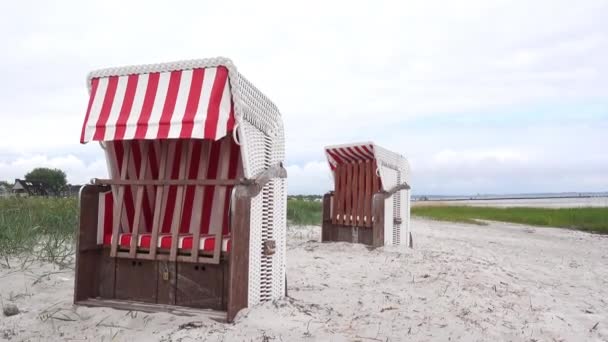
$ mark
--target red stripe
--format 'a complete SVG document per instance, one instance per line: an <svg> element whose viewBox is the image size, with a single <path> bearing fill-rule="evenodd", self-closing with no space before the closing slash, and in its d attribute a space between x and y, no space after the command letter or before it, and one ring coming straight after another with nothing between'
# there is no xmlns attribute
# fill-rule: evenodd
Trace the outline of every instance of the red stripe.
<svg viewBox="0 0 608 342"><path fill-rule="evenodd" d="M196 190L196 186L187 186L186 189L183 212L180 232L185 233L189 232L189 228L191 223L194 201ZM200 165L202 150L203 140L189 140L192 145L192 154L190 158L190 163L188 173L188 179L197 179Z"/></svg>
<svg viewBox="0 0 608 342"><path fill-rule="evenodd" d="M326 151L338 164L342 164L344 162L341 157L334 153L331 149L327 149Z"/></svg>
<svg viewBox="0 0 608 342"><path fill-rule="evenodd" d="M112 234L113 226L113 196L111 190L108 194L104 194L104 225L103 230L104 228L104 234Z"/></svg>
<svg viewBox="0 0 608 342"><path fill-rule="evenodd" d="M108 80L108 85L107 90L105 94L104 101L101 109L99 118L96 124L93 140L100 141L104 140L105 132L105 127L109 118L110 113L114 99L118 82L118 76L111 76Z"/></svg>
<svg viewBox="0 0 608 342"><path fill-rule="evenodd" d="M234 142L230 136L227 136L226 139L230 139L231 144L230 149L230 157L229 164L228 179L236 179L238 171L238 167L240 154L240 147ZM230 232L229 218L230 212L229 208L230 204L232 190L233 186L228 186L230 187L226 187L226 194L224 206L224 213L222 223L222 231L223 235L229 234Z"/></svg>
<svg viewBox="0 0 608 342"><path fill-rule="evenodd" d="M168 136L171 124L171 121L173 114L179 89L182 71L180 70L170 72L170 77L169 84L165 101L161 117L159 121L159 128L157 138L162 139L168 138Z"/></svg>
<svg viewBox="0 0 608 342"><path fill-rule="evenodd" d="M203 83L204 77L204 69L200 68L200 69L193 69L192 79L184 116L182 121L182 125L180 135L181 138L191 138L194 122L195 117L198 107Z"/></svg>
<svg viewBox="0 0 608 342"><path fill-rule="evenodd" d="M154 142L150 141L149 153L150 163L150 169L152 177L152 179L158 179L159 177L160 166L157 157L157 153Z"/></svg>
<svg viewBox="0 0 608 342"><path fill-rule="evenodd" d="M340 155L346 162L353 162L355 159L349 154L345 148L337 148L336 151L336 153Z"/></svg>
<svg viewBox="0 0 608 342"><path fill-rule="evenodd" d="M205 234L209 232L212 206L215 189L215 186L209 186L204 188L203 206L203 210L201 222L201 233ZM209 163L208 168L207 175L206 179L216 179L218 170L221 144L218 140L217 142L212 143L209 156Z"/></svg>
<svg viewBox="0 0 608 342"><path fill-rule="evenodd" d="M165 210L165 214L163 219L162 232L167 233L171 231L171 225L176 202L177 190L177 186L169 186L167 198L167 202ZM183 140L177 140L171 172L170 179L178 179L182 153L182 144Z"/></svg>
<svg viewBox="0 0 608 342"><path fill-rule="evenodd" d="M370 145L369 149L368 146L364 145L360 146L368 153L370 158L374 158L374 156L371 145Z"/></svg>
<svg viewBox="0 0 608 342"><path fill-rule="evenodd" d="M129 75L126 88L125 95L119 116L116 123L115 140L122 140L125 134L127 121L129 117L131 112L138 81L139 76L135 74L136 75Z"/></svg>
<svg viewBox="0 0 608 342"><path fill-rule="evenodd" d="M152 228L152 204L151 204L154 200L150 201L150 197L148 193L148 186L144 190L143 206L144 218L145 222L146 220L145 230L149 232ZM147 140L141 140L142 144L148 144L148 155L144 157L144 163L148 163L149 168L144 176L144 180L149 173L153 173L153 167L151 159L157 159L154 150L154 142ZM158 179L158 176L155 176L154 179ZM154 189L153 185L151 189ZM153 191L154 194L157 191Z"/></svg>
<svg viewBox="0 0 608 342"><path fill-rule="evenodd" d="M359 156L352 147L346 147L345 149L353 159L356 162L366 159L363 156Z"/></svg>
<svg viewBox="0 0 608 342"><path fill-rule="evenodd" d="M145 95L142 107L142 109L137 122L137 127L134 139L145 139L147 131L149 121L156 96L159 81L160 73L150 73L148 76L148 81Z"/></svg>
<svg viewBox="0 0 608 342"><path fill-rule="evenodd" d="M217 70L215 78L210 97L209 105L207 109L207 114L204 133L204 138L216 140L216 133L219 117L219 110L223 92L227 80L228 72L226 68L219 66Z"/></svg>
<svg viewBox="0 0 608 342"><path fill-rule="evenodd" d="M90 114L91 108L95 98L98 86L99 80L98 78L95 78L91 80L91 93L89 102L87 108L87 110L85 118L82 129L80 141L81 143L85 143L85 133Z"/></svg>
<svg viewBox="0 0 608 342"><path fill-rule="evenodd" d="M227 123L227 133L233 132L235 124L234 109L234 104L231 97L230 110L230 111Z"/></svg>
<svg viewBox="0 0 608 342"><path fill-rule="evenodd" d="M365 159L369 159L369 157L366 152L365 152L358 146L353 147L353 148L361 158Z"/></svg>

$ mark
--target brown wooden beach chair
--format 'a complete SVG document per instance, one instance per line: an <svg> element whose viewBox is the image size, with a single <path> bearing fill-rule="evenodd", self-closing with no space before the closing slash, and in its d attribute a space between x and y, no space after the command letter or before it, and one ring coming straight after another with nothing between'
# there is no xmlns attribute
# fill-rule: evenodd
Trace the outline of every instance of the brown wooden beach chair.
<svg viewBox="0 0 608 342"><path fill-rule="evenodd" d="M94 179L81 190L74 302L81 305L114 307L128 310L186 312L186 308L207 309L207 314L231 321L240 309L282 296L285 292L286 173L282 165L284 158L284 133L282 119L276 106L239 73L229 59L215 58L153 65L106 69L93 72L88 77L90 97L80 142L98 141L105 152L109 173L108 179Z"/></svg>
<svg viewBox="0 0 608 342"><path fill-rule="evenodd" d="M367 244L376 247L386 245L411 244L411 235L409 229L410 203L409 166L406 158L370 142L325 147L325 151L334 179L334 189L323 196L323 208L322 241L342 241Z"/></svg>

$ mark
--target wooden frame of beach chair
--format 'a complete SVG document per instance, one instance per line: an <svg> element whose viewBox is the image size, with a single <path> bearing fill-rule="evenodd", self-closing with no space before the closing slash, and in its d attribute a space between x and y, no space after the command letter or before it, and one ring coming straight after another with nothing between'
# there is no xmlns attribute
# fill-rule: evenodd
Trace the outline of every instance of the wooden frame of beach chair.
<svg viewBox="0 0 608 342"><path fill-rule="evenodd" d="M145 311L165 311L188 314L193 309L219 319L232 321L240 309L285 295L286 172L282 165L284 158L284 131L280 114L275 105L240 74L230 60L223 58L208 59L100 70L89 74L90 98L80 142L99 141L105 152L110 178L94 179L81 189L74 300L76 304Z"/></svg>
<svg viewBox="0 0 608 342"><path fill-rule="evenodd" d="M325 147L325 152L334 180L334 190L324 194L323 202L322 241L341 241L366 244L376 247L387 245L412 244L409 226L410 202L409 167L407 160L402 156L369 142Z"/></svg>

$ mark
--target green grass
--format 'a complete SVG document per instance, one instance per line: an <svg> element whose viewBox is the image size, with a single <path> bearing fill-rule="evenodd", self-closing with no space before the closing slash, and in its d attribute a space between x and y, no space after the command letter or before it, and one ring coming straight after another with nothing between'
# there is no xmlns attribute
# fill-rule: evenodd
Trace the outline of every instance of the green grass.
<svg viewBox="0 0 608 342"><path fill-rule="evenodd" d="M318 201L306 200L305 199L289 198L287 202L287 218L290 225L320 225L322 220L322 203Z"/></svg>
<svg viewBox="0 0 608 342"><path fill-rule="evenodd" d="M0 199L0 264L6 267L11 267L10 258L16 258L22 261L40 260L52 262L62 265L68 265L73 257L74 251L74 238L78 220L77 211L77 200L73 198L47 198L33 197L31 198L12 198Z"/></svg>
<svg viewBox="0 0 608 342"><path fill-rule="evenodd" d="M482 224L484 223L476 220L486 220L508 222L540 226L559 227L608 234L608 208L593 208L589 207L581 208L561 208L557 209L539 208L519 207L505 208L462 206L436 205L438 206L416 206L412 208L412 215L438 220L476 224Z"/></svg>

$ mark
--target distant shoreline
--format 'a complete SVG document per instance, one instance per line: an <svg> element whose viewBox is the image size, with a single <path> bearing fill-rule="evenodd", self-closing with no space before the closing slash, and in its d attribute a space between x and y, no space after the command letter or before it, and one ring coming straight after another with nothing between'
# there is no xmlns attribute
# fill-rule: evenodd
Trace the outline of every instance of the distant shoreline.
<svg viewBox="0 0 608 342"><path fill-rule="evenodd" d="M585 198L597 198L608 197L608 194L601 194L599 195L595 195L561 196L516 196L494 197L462 197L456 198L444 197L440 197L424 198L424 196L416 197L411 198L414 201L472 201L495 200L515 200L538 199L562 199Z"/></svg>

